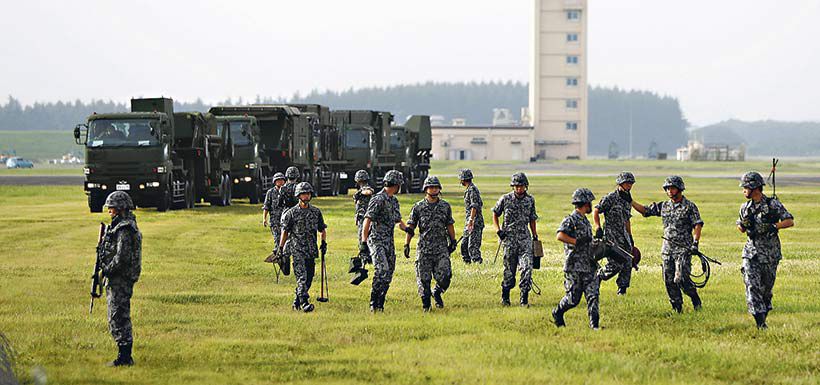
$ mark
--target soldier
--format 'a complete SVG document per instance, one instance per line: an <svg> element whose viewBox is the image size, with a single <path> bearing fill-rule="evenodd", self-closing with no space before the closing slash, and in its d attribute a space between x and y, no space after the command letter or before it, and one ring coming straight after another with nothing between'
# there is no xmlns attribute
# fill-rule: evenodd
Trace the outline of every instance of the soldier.
<svg viewBox="0 0 820 385"><path fill-rule="evenodd" d="M284 215L284 211L298 204L298 198L296 198L294 194L297 183L298 184L300 177L300 173L297 167L291 166L286 169L285 176L287 178L287 182L281 187L277 203L277 207Z"/></svg>
<svg viewBox="0 0 820 385"><path fill-rule="evenodd" d="M401 172L394 170L390 170L385 175L383 180L384 188L372 197L368 205L362 227L362 234L359 247L361 252L369 251L374 267L374 272L370 300L370 312L383 312L386 295L391 284L396 262L394 239L394 227L398 223L401 230L412 233L413 229L407 226L401 218L399 203L394 195L398 193L403 182L403 176Z"/></svg>
<svg viewBox="0 0 820 385"><path fill-rule="evenodd" d="M681 313L683 301L681 291L691 298L693 306L696 311L701 309L702 303L697 291L690 278L691 266L691 256L698 251L698 245L704 223L700 216L697 206L683 195L685 188L683 179L678 176L671 176L666 178L663 187L670 199L664 202L657 202L647 206L641 205L633 200L632 206L645 217L658 216L662 218L664 229L664 239L661 252L663 261L663 273L665 285L671 306L676 312Z"/></svg>
<svg viewBox="0 0 820 385"><path fill-rule="evenodd" d="M130 300L133 294L134 284L138 281L141 271L141 248L142 236L136 222L136 217L131 211L134 207L133 201L127 193L120 191L115 191L108 196L105 203L112 221L105 234L103 240L104 256L102 260L102 273L105 278L106 284L109 329L118 346L118 357L107 365L112 366L133 366L132 349L133 343Z"/></svg>
<svg viewBox="0 0 820 385"><path fill-rule="evenodd" d="M766 197L762 191L765 184L761 175L756 172L747 172L741 179L740 185L743 189L743 194L748 201L741 206L737 226L739 231L746 234L748 238L742 253L743 262L741 270L746 288L746 297L749 311L753 316L759 329L767 329L766 320L768 313L772 308L772 291L775 281L778 264L782 257L778 231L794 225L793 217L776 197Z"/></svg>
<svg viewBox="0 0 820 385"><path fill-rule="evenodd" d="M502 285L502 306L510 306L510 291L515 285L515 278L516 270L520 271L520 306L528 307L528 296L532 283L533 240L537 240L536 221L538 217L536 213L534 197L527 193L528 185L528 179L524 173L517 173L512 176L510 185L513 187L513 191L501 196L493 209L493 222L499 238L504 244L504 269ZM503 228L499 225L499 218L504 215Z"/></svg>
<svg viewBox="0 0 820 385"><path fill-rule="evenodd" d="M366 170L359 170L355 173L354 180L358 184L358 189L353 197L355 205L356 219L355 217L358 233L358 238L361 239L363 222L364 224L365 214L370 200L374 193L374 189L369 184L370 177ZM359 263L362 267L366 264L371 262L369 252L366 250L358 254Z"/></svg>
<svg viewBox="0 0 820 385"><path fill-rule="evenodd" d="M464 169L459 172L459 178L463 187L465 187L464 200L466 216L465 219L465 227L461 249L461 253L463 261L468 264L472 262L481 264L483 261L480 250L484 225L482 212L483 204L479 190L473 182L473 172L469 169Z"/></svg>
<svg viewBox="0 0 820 385"><path fill-rule="evenodd" d="M293 192L300 202L283 213L281 221L282 231L281 242L279 246L278 255L286 254L292 256L292 267L297 283L293 305L293 310L300 310L307 313L314 310L314 305L309 302L309 292L315 273L315 259L318 258L319 252L326 253L327 248L326 235L326 226L321 211L310 203L314 190L308 182L300 182ZM321 233L321 246L317 250L317 232Z"/></svg>
<svg viewBox="0 0 820 385"><path fill-rule="evenodd" d="M411 210L407 225L411 230L407 232L404 253L405 258L410 258L410 243L414 230L418 228L420 237L418 243L415 265L419 296L422 300L423 311L428 312L431 307L431 293L435 300L436 308L444 308L442 294L449 288L452 275L450 259L450 254L456 249L456 244L451 205L440 198L441 185L437 177L429 176L424 180L423 189L426 194L425 198L416 203ZM434 277L436 281L435 289L431 292L431 281Z"/></svg>
<svg viewBox="0 0 820 385"><path fill-rule="evenodd" d="M285 181L284 173L278 172L273 175L274 186L267 191L263 205L263 224L265 227L270 226L270 230L274 240L275 248L278 247L281 234L281 217L282 211L277 204L281 188Z"/></svg>
<svg viewBox="0 0 820 385"><path fill-rule="evenodd" d="M586 188L579 188L572 194L572 203L575 207L574 211L563 220L557 231L557 240L563 242L566 258L563 270L565 278L564 285L567 293L552 312L554 323L559 327L565 326L564 313L578 305L582 295L586 298L590 327L595 330L599 330L599 296L600 278L596 275L597 263L592 252L592 228L586 216L592 211L591 203L595 198L592 192Z"/></svg>
<svg viewBox="0 0 820 385"><path fill-rule="evenodd" d="M616 179L617 189L602 198L593 210L593 220L595 227L595 239L605 239L618 245L625 250L631 251L633 246L631 231L631 204L632 200L630 191L635 181L634 174L625 171L620 173ZM607 264L598 276L605 281L617 275L616 283L618 287L617 295L626 295L631 279L632 261L619 259L612 255L607 255ZM603 229L601 227L600 214L604 213L605 223Z"/></svg>

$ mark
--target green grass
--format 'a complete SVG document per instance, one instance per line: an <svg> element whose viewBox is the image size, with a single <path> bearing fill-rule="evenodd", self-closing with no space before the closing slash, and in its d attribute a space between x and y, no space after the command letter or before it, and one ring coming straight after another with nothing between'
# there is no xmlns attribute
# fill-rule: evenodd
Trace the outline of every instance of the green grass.
<svg viewBox="0 0 820 385"><path fill-rule="evenodd" d="M74 143L73 130L48 130L16 131L0 130L0 152L7 152L14 150L17 156L32 160L38 160L57 159L66 153L82 153L83 147ZM42 166L44 163L37 163L35 167Z"/></svg>
<svg viewBox="0 0 820 385"><path fill-rule="evenodd" d="M89 283L97 225L106 215L88 213L80 187L0 187L0 326L18 353L17 371L27 380L33 366L43 366L51 382L63 384L264 383L460 383L817 384L820 364L820 299L820 262L816 259L820 236L820 191L815 187L784 187L778 190L785 205L796 216L796 228L782 232L785 258L779 271L769 331L757 332L746 309L739 267L743 240L733 226L742 197L735 181L709 178L687 180L687 196L698 204L705 221L701 250L723 261L702 293L705 309L695 314L688 303L684 315L671 314L659 269L660 219L635 218L634 231L645 258L627 297L616 297L614 282L604 283L601 292L602 331L588 330L584 305L567 313L568 327L558 330L548 320L547 312L562 297L561 245L553 240L554 229L569 210L570 193L578 186L589 186L599 197L613 187L610 177L532 177L531 190L538 203L539 227L547 255L534 276L544 295L532 297L530 309L499 307L501 265L466 266L453 256L454 282L445 297L447 308L423 315L416 289L412 262L401 257L383 315L367 312L370 279L357 288L348 284L347 260L356 250L351 197L319 198L314 203L324 211L329 227L330 302L308 315L290 311L294 282L292 275L275 284L272 266L261 262L273 245L258 207L239 203L227 208L199 207L195 210L164 213L142 208L136 212L144 236L143 275L134 292L135 368L112 370L103 366L116 352L107 330L104 301L99 301L92 317L87 314ZM484 197L486 219L496 198L508 190L506 177L477 178ZM662 177L640 177L633 196L641 203L665 198L658 187ZM463 225L460 207L461 188L453 178L445 178L445 196L455 207L458 235ZM490 263L497 245L492 229L486 230L483 254ZM418 196L400 196L404 216ZM478 175L489 172L482 164L472 164ZM318 297L318 275L311 295Z"/></svg>

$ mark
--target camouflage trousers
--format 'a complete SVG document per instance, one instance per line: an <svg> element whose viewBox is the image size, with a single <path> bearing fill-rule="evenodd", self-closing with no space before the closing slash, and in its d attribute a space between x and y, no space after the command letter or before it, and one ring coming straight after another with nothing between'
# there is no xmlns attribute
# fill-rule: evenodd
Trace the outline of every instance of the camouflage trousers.
<svg viewBox="0 0 820 385"><path fill-rule="evenodd" d="M662 255L663 263L662 268L664 281L670 304L674 306L683 304L683 293L690 297L694 306L699 306L701 303L697 290L693 284L690 277L691 269L691 256L684 254L679 255ZM680 284L674 282L676 270L676 261L680 266L680 272L682 279Z"/></svg>
<svg viewBox="0 0 820 385"><path fill-rule="evenodd" d="M566 294L560 301L558 305L558 312L563 313L577 306L580 302L582 296L586 298L588 315L591 323L597 325L599 318L599 296L600 280L595 272L564 272L565 279L564 283Z"/></svg>
<svg viewBox="0 0 820 385"><path fill-rule="evenodd" d="M309 291L312 285L315 273L315 258L299 256L294 255L292 259L293 272L296 282L295 295L297 302L303 303L308 303L309 297Z"/></svg>
<svg viewBox="0 0 820 385"><path fill-rule="evenodd" d="M270 230L273 237L275 246L274 249L278 248L281 238L281 224L272 222L270 224Z"/></svg>
<svg viewBox="0 0 820 385"><path fill-rule="evenodd" d="M464 237L461 246L461 253L462 259L466 262L475 262L482 261L481 249L480 249L482 240L483 228L474 226L472 231L468 232L465 226Z"/></svg>
<svg viewBox="0 0 820 385"><path fill-rule="evenodd" d="M532 284L532 268L533 258L532 243L529 239L525 240L515 240L507 239L504 243L504 268L502 284L502 289L509 290L515 287L516 271L520 272L520 282L519 287L522 292L529 292Z"/></svg>
<svg viewBox="0 0 820 385"><path fill-rule="evenodd" d="M384 297L388 290L392 280L396 264L396 257L395 248L391 238L388 242L376 242L371 239L367 241L374 269L372 287L372 291Z"/></svg>
<svg viewBox="0 0 820 385"><path fill-rule="evenodd" d="M130 300L133 294L133 283L118 282L114 284L110 283L106 286L109 330L113 338L118 345L124 345L133 343Z"/></svg>
<svg viewBox="0 0 820 385"><path fill-rule="evenodd" d="M415 266L418 289L419 296L423 298L428 298L432 295L431 288L431 282L433 278L436 280L436 289L443 294L450 286L452 275L450 256L446 252L438 254L420 254L415 262Z"/></svg>
<svg viewBox="0 0 820 385"><path fill-rule="evenodd" d="M762 313L768 313L772 308L772 290L775 283L779 260L772 263L763 263L744 258L741 269L746 289L746 299L749 313L753 314Z"/></svg>
<svg viewBox="0 0 820 385"><path fill-rule="evenodd" d="M628 288L631 282L632 266L632 260L624 260L615 256L611 256L607 255L607 263L601 273L602 279L608 280L617 275L616 284L618 288ZM629 243L619 242L619 244L624 250L631 251L632 247Z"/></svg>
<svg viewBox="0 0 820 385"><path fill-rule="evenodd" d="M372 260L369 254L360 250L357 256L362 260L362 265L364 266L365 264L372 263ZM359 220L357 220L357 230L358 228L357 237L358 235L357 242L361 240L363 228L363 221Z"/></svg>

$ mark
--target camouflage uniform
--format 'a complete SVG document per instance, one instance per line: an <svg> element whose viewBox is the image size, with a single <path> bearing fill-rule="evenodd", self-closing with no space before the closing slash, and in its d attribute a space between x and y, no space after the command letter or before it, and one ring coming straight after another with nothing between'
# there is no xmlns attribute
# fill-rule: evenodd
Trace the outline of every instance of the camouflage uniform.
<svg viewBox="0 0 820 385"><path fill-rule="evenodd" d="M297 285L295 291L295 297L294 306L300 307L309 303L309 292L315 273L315 259L318 258L317 233L327 229L321 211L313 205L304 208L298 205L285 211L281 220L282 229L288 233L284 251L287 255L291 255L293 270Z"/></svg>
<svg viewBox="0 0 820 385"><path fill-rule="evenodd" d="M394 241L394 230L395 224L401 221L398 198L389 196L386 191L383 189L371 198L364 216L372 221L367 243L374 268L371 297L371 302L378 301L376 308L383 304L384 299L391 283L395 268L396 260Z"/></svg>
<svg viewBox="0 0 820 385"><path fill-rule="evenodd" d="M633 246L632 238L627 229L627 224L631 217L631 203L624 199L617 189L603 197L595 207L600 213L604 214L605 221L603 226L604 238L618 245L625 250L631 251ZM609 258L608 256L606 265L602 273L603 279L608 279L617 274L618 276L616 283L619 288L624 289L630 286L632 266L632 261L628 260L622 261L616 258Z"/></svg>
<svg viewBox="0 0 820 385"><path fill-rule="evenodd" d="M269 220L268 218L271 233L275 241L275 245L279 245L281 237L281 223L282 209L278 205L278 201L281 188L274 186L267 191L263 204L263 210L268 211L269 215Z"/></svg>
<svg viewBox="0 0 820 385"><path fill-rule="evenodd" d="M564 249L566 258L563 269L565 278L564 285L566 290L566 294L559 303L556 312L561 314L577 306L580 302L582 295L587 299L587 309L591 327L597 328L599 321L599 294L600 280L596 274L598 265L593 256L590 243L577 246L564 243ZM557 231L577 239L584 237L588 239L592 239L592 227L586 216L576 211L574 211L562 221Z"/></svg>
<svg viewBox="0 0 820 385"><path fill-rule="evenodd" d="M353 197L355 205L355 219L358 232L358 239L361 239L365 214L369 203L374 193L372 188L368 185L364 185L357 190ZM370 255L361 251L360 251L358 257L362 259L363 263L371 263ZM370 195L365 195L364 192L369 190Z"/></svg>
<svg viewBox="0 0 820 385"><path fill-rule="evenodd" d="M130 302L133 292L134 285L138 280L141 273L141 249L142 235L138 228L135 215L126 209L115 217L105 234L103 240L104 256L102 260L102 272L106 280L109 330L119 346L129 345L133 343L131 318L130 313Z"/></svg>
<svg viewBox="0 0 820 385"><path fill-rule="evenodd" d="M520 198L516 196L515 192L510 192L500 197L493 209L494 214L499 217L504 216L502 230L507 234L504 243L504 270L502 284L502 289L507 292L515 286L515 278L516 270L520 271L520 282L519 286L523 296L530 291L532 280L532 261L533 257L532 240L530 229L530 222L537 220L534 197L526 193Z"/></svg>
<svg viewBox="0 0 820 385"><path fill-rule="evenodd" d="M435 290L438 296L449 288L452 275L448 243L450 239L448 231L448 226L453 224L452 209L448 202L440 199L435 202L430 202L425 198L416 203L411 210L407 225L419 229L419 239L417 249L417 257L415 265L419 296L429 302L431 295L431 281L434 277L436 281Z"/></svg>
<svg viewBox="0 0 820 385"><path fill-rule="evenodd" d="M691 251L690 247L694 242L692 232L695 226L704 224L696 205L685 197L679 203L670 200L645 206L644 217L657 216L662 218L664 229L664 237L669 240L664 240L661 251L663 262L663 276L670 303L677 310L682 306L683 300L681 291L690 297L694 306L698 308L702 304L697 292L690 278L691 268ZM680 273L683 278L680 284L674 282L677 263L680 267Z"/></svg>
<svg viewBox="0 0 820 385"><path fill-rule="evenodd" d="M763 196L760 202L748 201L741 206L738 223L740 225L748 219L747 225L752 225L747 230L748 239L743 249L742 255L743 259L741 270L746 288L746 298L749 312L753 315L769 312L772 308L772 290L775 282L778 265L782 258L780 241L777 231L769 231L769 226L788 219L793 219L792 214L788 212L781 202L776 199Z"/></svg>
<svg viewBox="0 0 820 385"><path fill-rule="evenodd" d="M466 214L465 219L464 239L462 241L462 257L465 262L482 262L481 250L480 250L484 225L484 221L482 213L483 204L479 189L471 182L464 193L464 201ZM472 232L468 232L467 227L470 217L472 208L476 208L476 215L474 219L473 228Z"/></svg>
<svg viewBox="0 0 820 385"><path fill-rule="evenodd" d="M279 211L283 215L285 211L297 205L298 205L298 198L294 196L295 190L299 182L291 180L288 180L280 189L276 207Z"/></svg>

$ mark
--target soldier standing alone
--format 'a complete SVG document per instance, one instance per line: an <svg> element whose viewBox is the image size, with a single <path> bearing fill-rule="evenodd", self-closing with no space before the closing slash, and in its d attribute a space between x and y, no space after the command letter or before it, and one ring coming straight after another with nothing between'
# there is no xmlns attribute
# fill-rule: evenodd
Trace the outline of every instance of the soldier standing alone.
<svg viewBox="0 0 820 385"><path fill-rule="evenodd" d="M280 172L274 174L273 180L275 185L267 191L263 205L263 226L270 226L270 230L274 240L275 248L278 247L281 234L281 219L282 209L278 207L278 200L280 192L285 180L284 174Z"/></svg>
<svg viewBox="0 0 820 385"><path fill-rule="evenodd" d="M631 252L633 245L633 240L631 232L631 204L632 200L630 191L635 181L634 175L629 172L621 172L616 179L617 189L602 198L593 210L593 219L595 227L595 238L603 238L618 245L623 249ZM606 281L618 274L616 282L618 287L617 295L626 295L631 280L632 260L618 260L615 255L608 255L607 264L599 276ZM600 213L604 214L605 222L601 229Z"/></svg>
<svg viewBox="0 0 820 385"><path fill-rule="evenodd" d="M105 278L105 284L107 295L108 318L109 328L112 335L118 346L119 351L116 359L108 364L110 366L129 366L134 364L132 353L133 342L130 301L133 294L134 284L138 281L141 271L141 249L142 235L137 226L135 215L131 211L134 207L132 200L127 193L120 191L115 191L108 196L105 203L112 221L103 238L104 257L102 259L102 273Z"/></svg>
<svg viewBox="0 0 820 385"><path fill-rule="evenodd" d="M452 275L450 255L456 248L456 244L451 205L439 197L442 186L436 176L427 176L422 187L426 194L425 198L416 203L411 210L407 225L412 230L407 233L404 248L404 254L406 258L410 258L410 242L414 228L419 228L419 239L417 249L417 258L415 263L418 291L422 301L423 311L428 312L431 307L431 293L437 308L444 308L444 303L442 295L450 286ZM436 281L436 287L431 291L431 282L434 277Z"/></svg>
<svg viewBox="0 0 820 385"><path fill-rule="evenodd" d="M493 222L500 240L504 245L504 269L502 285L502 306L510 306L510 291L515 285L516 270L520 271L520 305L528 307L528 294L531 288L532 282L533 240L537 240L536 221L538 217L535 208L535 199L527 193L528 185L528 179L524 173L517 173L512 176L510 185L513 187L513 191L501 196L493 209ZM499 224L499 218L503 215L503 229Z"/></svg>
<svg viewBox="0 0 820 385"><path fill-rule="evenodd" d="M766 319L769 312L772 308L772 292L775 281L778 264L782 258L780 241L778 234L779 230L792 227L794 223L793 217L776 197L766 197L762 191L765 183L761 175L756 172L749 172L742 177L740 186L743 190L743 194L748 201L741 205L737 227L739 231L746 234L748 239L743 249L742 255L743 261L741 269L746 289L746 297L749 313L753 315L759 329L767 329Z"/></svg>
<svg viewBox="0 0 820 385"><path fill-rule="evenodd" d="M477 263L481 264L483 261L480 250L484 223L482 212L483 204L479 190L473 182L473 172L469 169L464 169L459 172L459 178L462 184L466 189L464 195L465 213L466 211L465 226L461 250L462 258L465 263Z"/></svg>
<svg viewBox="0 0 820 385"><path fill-rule="evenodd" d="M314 191L311 185L305 181L297 185L294 191L295 196L298 197L299 203L283 213L281 221L282 235L278 255L286 254L292 256L293 264L293 270L296 281L295 296L292 309L306 312L314 311L314 305L309 302L309 292L315 273L315 260L319 255L320 249L324 254L327 250L326 233L326 226L321 211L310 203ZM317 233L321 233L321 245L317 250Z"/></svg>
<svg viewBox="0 0 820 385"><path fill-rule="evenodd" d="M683 194L685 187L683 179L678 176L671 176L666 178L663 187L670 199L666 201L653 203L648 206L641 205L633 200L632 206L645 217L658 216L662 218L664 229L664 239L661 252L663 261L663 275L667 293L672 307L676 312L681 313L683 301L681 291L690 297L695 310L701 310L702 302L690 277L691 269L691 256L698 251L698 245L704 223L695 204L687 199Z"/></svg>
<svg viewBox="0 0 820 385"><path fill-rule="evenodd" d="M552 312L554 323L559 327L565 326L564 313L578 305L582 295L586 297L590 328L597 330L599 326L599 295L600 279L596 274L598 265L592 253L592 228L586 216L592 211L591 203L595 198L592 192L586 188L579 188L572 194L572 203L575 207L574 211L562 221L557 231L557 240L563 242L566 258L563 270L565 278L564 285L567 293Z"/></svg>

